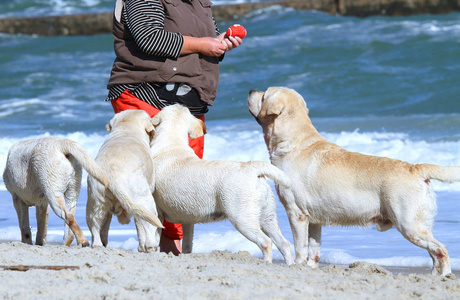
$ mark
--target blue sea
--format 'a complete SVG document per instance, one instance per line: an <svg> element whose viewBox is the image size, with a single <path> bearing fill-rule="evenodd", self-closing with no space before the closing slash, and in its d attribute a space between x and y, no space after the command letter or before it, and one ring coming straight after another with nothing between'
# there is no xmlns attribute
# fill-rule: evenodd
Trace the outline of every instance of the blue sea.
<svg viewBox="0 0 460 300"><path fill-rule="evenodd" d="M205 158L220 160L269 160L261 129L248 112L247 96L250 89L264 90L271 86L283 86L295 89L305 98L314 125L328 140L353 151L405 160L414 163L431 163L448 166L460 165L460 13L399 17L376 17L362 18L337 16L315 11L303 11L273 6L252 12L238 19L217 24L222 31L235 22L244 25L248 32L243 45L227 54L220 68L220 83L215 105L206 116L208 132L205 138ZM107 95L106 85L114 58L112 34L89 36L60 36L50 37L0 34L0 173L4 169L9 147L20 140L50 136L58 136L78 141L95 157L106 136L105 125L114 116L110 103L103 101ZM375 228L341 227L325 227L323 231L321 263L346 264L360 260L393 267L432 267L428 252L407 242L395 228L381 234ZM438 198L438 213L434 227L434 236L448 247L454 271L460 268L460 183L448 184L433 182ZM0 17L38 16L112 11L114 0L3 0L0 4ZM260 250L235 230L230 223L226 222L196 225L194 252L205 253L215 250L246 251L261 258ZM20 232L11 197L0 179L0 240L20 241ZM114 219L109 235L109 246L137 251L137 238L134 224L121 225ZM85 219L86 195L86 172L75 216L87 238L91 238ZM51 212L48 234L48 243L59 244L62 240L64 223ZM277 202L279 221L284 236L292 243L292 236L283 206ZM35 212L31 207L31 227L36 230ZM280 253L274 248L274 259L282 260ZM215 0L215 5L237 2Z"/></svg>

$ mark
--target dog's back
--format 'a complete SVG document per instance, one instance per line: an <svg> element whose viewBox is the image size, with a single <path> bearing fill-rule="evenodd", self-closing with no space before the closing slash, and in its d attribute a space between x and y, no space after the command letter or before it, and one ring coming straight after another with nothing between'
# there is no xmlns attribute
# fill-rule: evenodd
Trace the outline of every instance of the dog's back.
<svg viewBox="0 0 460 300"><path fill-rule="evenodd" d="M36 243L43 246L46 242L47 216L48 204L58 217L62 218L66 224L63 243L70 246L76 234L78 243L84 246L89 245L73 215L81 187L82 165L92 174L105 184L108 184L107 178L88 153L78 144L72 141L55 137L47 137L36 140L28 140L20 142L12 146L9 152L6 167L3 175L5 184L8 190L12 195L15 208L17 212L23 242L32 244L28 216L28 206L36 206L37 214L37 232Z"/></svg>
<svg viewBox="0 0 460 300"><path fill-rule="evenodd" d="M108 212L117 215L121 224L128 224L132 215L142 219L157 227L162 227L161 223L156 215L156 210L147 208L151 206L150 202L155 203L152 198L153 184L153 166L151 158L149 142L154 130L150 117L146 112L139 110L129 110L117 113L105 128L110 132L100 149L95 161L104 169L111 183L105 188L96 183L92 177L88 177L88 190L87 219L91 224L97 216L100 210L104 210L104 214Z"/></svg>
<svg viewBox="0 0 460 300"><path fill-rule="evenodd" d="M75 169L72 168L72 163L61 152L57 151L56 146L61 139L49 137L36 140L27 140L16 143L10 149L3 177L5 185L10 193L17 195L25 202L29 205L34 205L45 204L47 200L44 195L44 190L50 184L54 186L59 185L57 181L62 180L63 175L63 171L68 172L73 169L76 174L81 173L81 166L74 164ZM62 169L62 164L66 165Z"/></svg>
<svg viewBox="0 0 460 300"><path fill-rule="evenodd" d="M5 185L10 192L16 194L30 205L34 205L46 201L43 189L56 187L55 188L63 193L68 185L74 185L79 188L81 183L82 164L87 171L107 185L107 178L91 157L80 145L73 141L54 137L46 137L39 139L32 139L19 142L13 145L9 150L7 162L3 176Z"/></svg>
<svg viewBox="0 0 460 300"><path fill-rule="evenodd" d="M289 178L280 170L269 163L256 161L245 162L231 161L221 161L200 159L187 149L177 148L159 155L154 159L155 171L155 186L154 197L158 207L163 211L166 219L181 223L213 222L226 218L226 212L230 211L232 205L251 199L253 205L264 205L262 198L266 193L266 178L289 188L290 184Z"/></svg>

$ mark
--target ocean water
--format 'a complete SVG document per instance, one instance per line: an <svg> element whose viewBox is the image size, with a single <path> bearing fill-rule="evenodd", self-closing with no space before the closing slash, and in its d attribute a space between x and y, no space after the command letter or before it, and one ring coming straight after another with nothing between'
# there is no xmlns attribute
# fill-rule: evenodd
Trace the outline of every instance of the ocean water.
<svg viewBox="0 0 460 300"><path fill-rule="evenodd" d="M249 30L242 46L228 53L222 63L219 90L215 105L206 116L208 132L205 139L205 158L221 160L269 160L261 129L248 112L247 96L250 89L264 90L271 86L284 86L295 89L305 98L314 126L329 140L353 151L405 160L414 163L432 163L442 165L460 165L460 73L460 14L360 18L335 16L313 11L300 11L274 6L253 12L237 20L217 24L223 32L232 23L241 23ZM0 173L4 169L8 151L12 144L24 139L52 136L69 138L82 144L94 157L106 137L105 126L114 114L110 104L104 101L107 94L106 85L114 58L111 35L48 37L0 34ZM360 260L396 267L431 267L431 260L426 251L407 242L395 228L381 234L374 228L324 227L321 263L346 264ZM438 198L438 213L434 227L434 236L448 247L454 270L460 270L460 183L448 184L433 182ZM81 1L59 0L7 0L0 3L0 17L32 16L111 11L114 0L87 0ZM235 230L229 222L196 225L194 251L204 253L214 250L247 251L260 258L260 250ZM11 198L0 179L0 240L20 240L20 232ZM137 238L134 224L120 225L115 219L110 227L109 246L137 250ZM91 237L85 221L86 173L75 215L87 238ZM61 243L64 223L51 212L48 236L49 243ZM283 206L277 203L280 226L285 237L292 242L292 236ZM34 209L30 208L31 226L35 230ZM274 249L275 260L283 259L278 251ZM215 0L214 4L235 3Z"/></svg>

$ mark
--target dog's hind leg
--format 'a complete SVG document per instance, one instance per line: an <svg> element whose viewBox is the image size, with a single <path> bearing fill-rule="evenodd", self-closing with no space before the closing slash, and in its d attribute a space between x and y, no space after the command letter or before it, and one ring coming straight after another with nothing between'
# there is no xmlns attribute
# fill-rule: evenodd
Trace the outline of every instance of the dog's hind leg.
<svg viewBox="0 0 460 300"><path fill-rule="evenodd" d="M439 275L443 276L451 273L451 268L450 259L448 254L447 247L438 241L434 238L431 231L425 230L407 230L407 228L403 234L409 241L418 246L427 250L429 253L433 261L432 275Z"/></svg>
<svg viewBox="0 0 460 300"><path fill-rule="evenodd" d="M112 214L108 213L107 213L101 225L100 230L100 238L103 246L106 247L107 247L108 241L108 235L111 222L112 218Z"/></svg>
<svg viewBox="0 0 460 300"><path fill-rule="evenodd" d="M47 204L45 205L37 205L36 208L37 231L36 238L36 245L40 245L42 246L46 245L46 240L48 224L49 212L49 205Z"/></svg>
<svg viewBox="0 0 460 300"><path fill-rule="evenodd" d="M91 247L107 247L108 241L108 234L111 221L112 217L112 214L103 212L101 210L102 217L101 215L89 217L87 215L87 224L92 236L92 240Z"/></svg>
<svg viewBox="0 0 460 300"><path fill-rule="evenodd" d="M101 197L94 186L95 185L93 180L88 179L88 194L86 208L86 222L92 236L92 240L91 247L106 247L108 242L108 233L112 217L112 214L108 211L110 211L108 200L103 197Z"/></svg>
<svg viewBox="0 0 460 300"><path fill-rule="evenodd" d="M74 234L73 232L67 224L66 222L65 224L63 242L63 244L67 246L70 246L74 239ZM71 210L72 215L75 215L75 205Z"/></svg>
<svg viewBox="0 0 460 300"><path fill-rule="evenodd" d="M279 250L283 256L287 265L291 265L295 263L291 253L290 244L283 236L277 222L276 216L262 216L263 220L261 220L261 227L263 231L273 242Z"/></svg>
<svg viewBox="0 0 460 300"><path fill-rule="evenodd" d="M80 184L81 180L71 182L67 187L67 191L65 193L65 202L66 210L71 213L74 217L75 215L76 206L79 195L81 185ZM71 245L74 239L75 234L67 223L65 223L63 242L64 245L69 246ZM81 174L78 176L77 174L77 178L81 178ZM81 169L80 172L81 173Z"/></svg>
<svg viewBox="0 0 460 300"><path fill-rule="evenodd" d="M195 224L182 224L183 230L182 249L182 253L192 253L193 245L194 225Z"/></svg>
<svg viewBox="0 0 460 300"><path fill-rule="evenodd" d="M237 218L228 219L240 233L248 239L253 242L259 247L263 254L263 260L270 263L272 262L272 242L270 238L261 230L261 227L257 219L255 219L254 214L246 213L247 214L242 214Z"/></svg>
<svg viewBox="0 0 460 300"><path fill-rule="evenodd" d="M137 231L139 243L138 250L140 252L147 252L145 253L157 252L159 247L159 238L157 241L156 234L157 227L152 225L148 222L134 216L134 219Z"/></svg>
<svg viewBox="0 0 460 300"><path fill-rule="evenodd" d="M135 224L137 229L138 237L139 241L138 252L157 252L159 248L160 243L160 239L156 237L156 232L158 227L150 223L148 218L145 218L145 215L134 215ZM136 192L140 193L135 197L137 203L135 204L140 208L141 208L146 212L151 214L156 217L158 216L156 205L154 199L150 190L143 194L139 190ZM158 218L159 225L161 223Z"/></svg>
<svg viewBox="0 0 460 300"><path fill-rule="evenodd" d="M447 247L434 238L432 229L437 209L436 206L436 197L428 184L428 187L419 194L413 192L405 195L397 195L400 197L397 202L401 205L392 208L395 220L395 226L405 238L415 245L427 250L433 261L433 265L432 274L444 276L451 273L451 268L450 259L448 254ZM408 187L409 192L415 190ZM414 187L419 189L419 186Z"/></svg>
<svg viewBox="0 0 460 300"><path fill-rule="evenodd" d="M13 199L13 203L18 217L18 221L21 233L21 241L28 244L32 245L32 236L30 227L29 222L29 207L16 195L14 194L12 195Z"/></svg>
<svg viewBox="0 0 460 300"><path fill-rule="evenodd" d="M134 221L138 237L138 241L139 243L138 248L138 252L147 252L146 241L147 237L146 230L144 222L141 218L135 217L134 216Z"/></svg>
<svg viewBox="0 0 460 300"><path fill-rule="evenodd" d="M407 240L417 246L427 250L433 261L432 275L441 275L443 276L451 273L450 259L448 254L447 247L435 239L432 232L432 225L434 221L434 213L421 201L418 202L419 206L406 207L405 209L396 211L396 219L400 222L396 222L395 226Z"/></svg>
<svg viewBox="0 0 460 300"><path fill-rule="evenodd" d="M88 241L84 236L73 214L67 211L67 209L64 203L64 194L53 196L55 195L46 195L49 200L52 199L49 201L51 208L55 213L59 217L64 220L76 236L77 242L80 245L84 247L89 245Z"/></svg>
<svg viewBox="0 0 460 300"><path fill-rule="evenodd" d="M287 265L294 264L289 242L285 239L280 230L277 218L276 212L276 208L275 199L269 186L265 196L265 201L266 205L263 209L260 219L261 228L264 233L271 239L283 256Z"/></svg>

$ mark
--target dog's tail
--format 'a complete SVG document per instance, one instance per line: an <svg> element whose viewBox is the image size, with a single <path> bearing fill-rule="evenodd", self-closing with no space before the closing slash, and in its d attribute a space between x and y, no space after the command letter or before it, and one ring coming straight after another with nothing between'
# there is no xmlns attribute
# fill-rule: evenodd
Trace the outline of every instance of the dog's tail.
<svg viewBox="0 0 460 300"><path fill-rule="evenodd" d="M251 164L253 166L257 169L259 178L260 177L264 177L268 178L272 180L276 183L281 185L285 188L289 189L291 186L291 181L287 174L275 166L271 164L266 162L256 161L252 161Z"/></svg>
<svg viewBox="0 0 460 300"><path fill-rule="evenodd" d="M65 139L61 144L61 150L64 155L72 155L82 166L89 174L106 187L110 186L109 185L109 181L105 173L90 155L81 145L74 141Z"/></svg>
<svg viewBox="0 0 460 300"><path fill-rule="evenodd" d="M126 211L135 216L146 221L155 226L160 228L164 228L159 219L156 215L148 211L144 208L133 201L119 188L113 187L109 187L110 192L111 191L121 204L121 205Z"/></svg>
<svg viewBox="0 0 460 300"><path fill-rule="evenodd" d="M415 167L421 175L426 180L433 179L448 183L456 182L460 181L460 167L456 166L449 166L447 167L430 164L419 164L415 166Z"/></svg>

